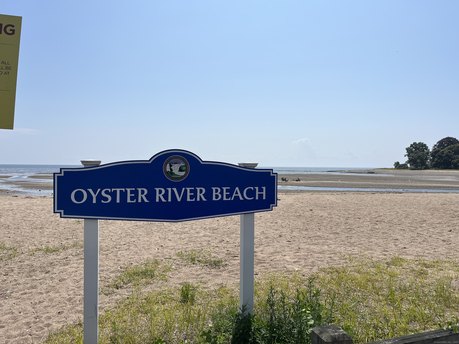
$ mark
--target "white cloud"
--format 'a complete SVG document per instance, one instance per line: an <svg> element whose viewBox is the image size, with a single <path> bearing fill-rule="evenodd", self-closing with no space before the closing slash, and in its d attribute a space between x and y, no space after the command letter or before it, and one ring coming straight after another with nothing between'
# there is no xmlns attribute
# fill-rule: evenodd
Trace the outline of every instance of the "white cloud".
<svg viewBox="0 0 459 344"><path fill-rule="evenodd" d="M310 143L310 139L306 138L301 138L297 139L293 141L292 140L292 144L297 145L309 145Z"/></svg>

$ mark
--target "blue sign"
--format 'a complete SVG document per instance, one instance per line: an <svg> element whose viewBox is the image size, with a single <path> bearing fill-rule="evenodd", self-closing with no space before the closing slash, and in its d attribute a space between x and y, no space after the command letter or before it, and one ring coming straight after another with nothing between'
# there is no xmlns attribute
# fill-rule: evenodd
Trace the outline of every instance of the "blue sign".
<svg viewBox="0 0 459 344"><path fill-rule="evenodd" d="M193 153L182 150L168 150L157 154L147 161L126 161L85 168L62 168L59 173L54 173L54 212L65 218L80 218L157 221L167 221L174 222L272 210L277 204L277 174L269 169L252 169L225 163L203 161Z"/></svg>

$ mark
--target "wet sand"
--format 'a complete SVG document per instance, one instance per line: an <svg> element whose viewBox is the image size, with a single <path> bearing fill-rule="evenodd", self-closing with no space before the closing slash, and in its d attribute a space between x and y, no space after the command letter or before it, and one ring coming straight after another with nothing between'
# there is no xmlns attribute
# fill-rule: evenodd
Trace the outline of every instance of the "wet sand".
<svg viewBox="0 0 459 344"><path fill-rule="evenodd" d="M364 188L409 189L450 189L459 191L459 171L431 170L420 171L404 170L382 169L374 169L372 170L363 170L359 172L336 173L332 172L328 173L288 174L283 174L279 175L279 185L320 187L343 188Z"/></svg>

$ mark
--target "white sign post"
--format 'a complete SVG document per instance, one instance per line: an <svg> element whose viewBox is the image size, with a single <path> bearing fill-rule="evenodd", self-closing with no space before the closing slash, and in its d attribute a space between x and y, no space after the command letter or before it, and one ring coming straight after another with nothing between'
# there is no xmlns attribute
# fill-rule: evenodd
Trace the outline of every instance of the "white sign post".
<svg viewBox="0 0 459 344"><path fill-rule="evenodd" d="M253 313L254 297L254 213L246 214L240 215L240 269L240 308L246 313Z"/></svg>
<svg viewBox="0 0 459 344"><path fill-rule="evenodd" d="M254 303L254 213L240 215L240 309L244 310L245 314L252 314ZM249 168L254 168L259 164L255 163L239 163L239 166Z"/></svg>
<svg viewBox="0 0 459 344"><path fill-rule="evenodd" d="M99 224L97 219L84 219L84 308L83 312L84 316L84 341L83 339L84 344L98 344L98 315L99 279ZM94 160L82 160L81 162L84 167L92 167L99 166L102 161Z"/></svg>

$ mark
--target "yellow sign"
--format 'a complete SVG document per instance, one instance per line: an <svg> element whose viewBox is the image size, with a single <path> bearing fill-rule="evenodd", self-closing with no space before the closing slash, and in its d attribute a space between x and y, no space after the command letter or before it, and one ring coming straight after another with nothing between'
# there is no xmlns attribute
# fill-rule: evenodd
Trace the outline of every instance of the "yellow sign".
<svg viewBox="0 0 459 344"><path fill-rule="evenodd" d="M16 87L18 64L21 25L22 19L21 17L5 15L0 14L0 129L13 129L14 119L14 114L16 91Z"/></svg>

